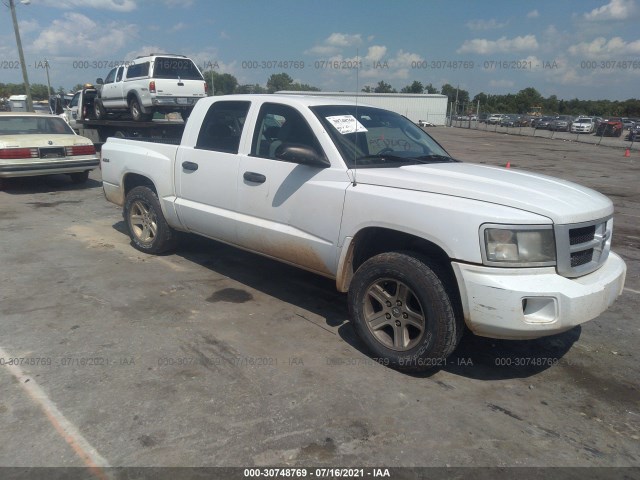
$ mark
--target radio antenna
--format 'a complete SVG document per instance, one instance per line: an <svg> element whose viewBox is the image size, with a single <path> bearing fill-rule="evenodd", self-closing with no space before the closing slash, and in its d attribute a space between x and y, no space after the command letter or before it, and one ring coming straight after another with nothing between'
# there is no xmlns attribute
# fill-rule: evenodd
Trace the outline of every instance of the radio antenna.
<svg viewBox="0 0 640 480"><path fill-rule="evenodd" d="M355 119L354 150L354 160L353 183L354 188L357 184L356 178L357 166L357 159L358 121L358 110L359 88L359 70L360 66L359 55L359 47L356 50L356 78L355 115Z"/></svg>

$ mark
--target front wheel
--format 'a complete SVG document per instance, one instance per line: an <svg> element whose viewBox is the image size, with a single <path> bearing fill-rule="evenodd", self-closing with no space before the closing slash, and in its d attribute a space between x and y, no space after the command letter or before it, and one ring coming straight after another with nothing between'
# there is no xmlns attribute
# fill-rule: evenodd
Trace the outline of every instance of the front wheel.
<svg viewBox="0 0 640 480"><path fill-rule="evenodd" d="M463 321L456 305L456 297L443 272L420 257L409 253L391 252L377 255L366 261L355 273L349 292L349 310L357 333L375 357L381 358L390 366L399 370L415 372L446 365L446 358L455 350L463 332Z"/></svg>
<svg viewBox="0 0 640 480"><path fill-rule="evenodd" d="M134 248L146 253L159 254L175 248L177 244L177 232L169 226L162 212L157 195L152 189L146 186L140 186L132 189L126 196L124 208L124 216Z"/></svg>

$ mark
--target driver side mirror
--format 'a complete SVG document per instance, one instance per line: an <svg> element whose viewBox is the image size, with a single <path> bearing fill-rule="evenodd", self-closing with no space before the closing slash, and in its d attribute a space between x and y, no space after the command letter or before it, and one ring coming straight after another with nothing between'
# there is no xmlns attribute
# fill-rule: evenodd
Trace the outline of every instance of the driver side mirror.
<svg viewBox="0 0 640 480"><path fill-rule="evenodd" d="M96 84L101 85L103 85L104 84L104 80L101 78L97 78L96 80Z"/></svg>
<svg viewBox="0 0 640 480"><path fill-rule="evenodd" d="M325 158L319 155L315 149L305 145L288 143L284 143L277 148L275 152L275 157L288 162L295 163L322 168L330 167L330 162Z"/></svg>

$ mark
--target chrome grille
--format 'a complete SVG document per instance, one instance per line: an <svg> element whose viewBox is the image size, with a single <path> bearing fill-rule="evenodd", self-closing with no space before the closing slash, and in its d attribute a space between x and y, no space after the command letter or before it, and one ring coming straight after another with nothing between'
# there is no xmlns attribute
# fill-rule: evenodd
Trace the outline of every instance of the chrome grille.
<svg viewBox="0 0 640 480"><path fill-rule="evenodd" d="M596 226L594 225L591 226L573 229L570 230L570 245L574 245L587 242L594 239L595 232Z"/></svg>
<svg viewBox="0 0 640 480"><path fill-rule="evenodd" d="M610 250L613 222L611 217L577 224L561 225L556 225L555 229L557 256L557 268L559 274L568 277L578 277L593 272L605 262Z"/></svg>
<svg viewBox="0 0 640 480"><path fill-rule="evenodd" d="M570 263L572 268L580 266L588 263L592 261L594 249L592 248L590 249L571 253L571 261Z"/></svg>

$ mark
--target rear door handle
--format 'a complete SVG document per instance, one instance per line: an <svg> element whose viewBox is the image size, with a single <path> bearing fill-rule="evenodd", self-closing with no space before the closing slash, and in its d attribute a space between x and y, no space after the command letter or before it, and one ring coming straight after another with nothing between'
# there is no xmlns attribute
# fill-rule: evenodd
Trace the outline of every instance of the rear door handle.
<svg viewBox="0 0 640 480"><path fill-rule="evenodd" d="M260 184L265 182L267 177L263 175L258 173L252 172L247 172L249 171L245 172L244 171L243 178L247 181Z"/></svg>
<svg viewBox="0 0 640 480"><path fill-rule="evenodd" d="M188 161L184 161L182 164L183 169L192 171L196 171L198 168L198 164L193 162Z"/></svg>

